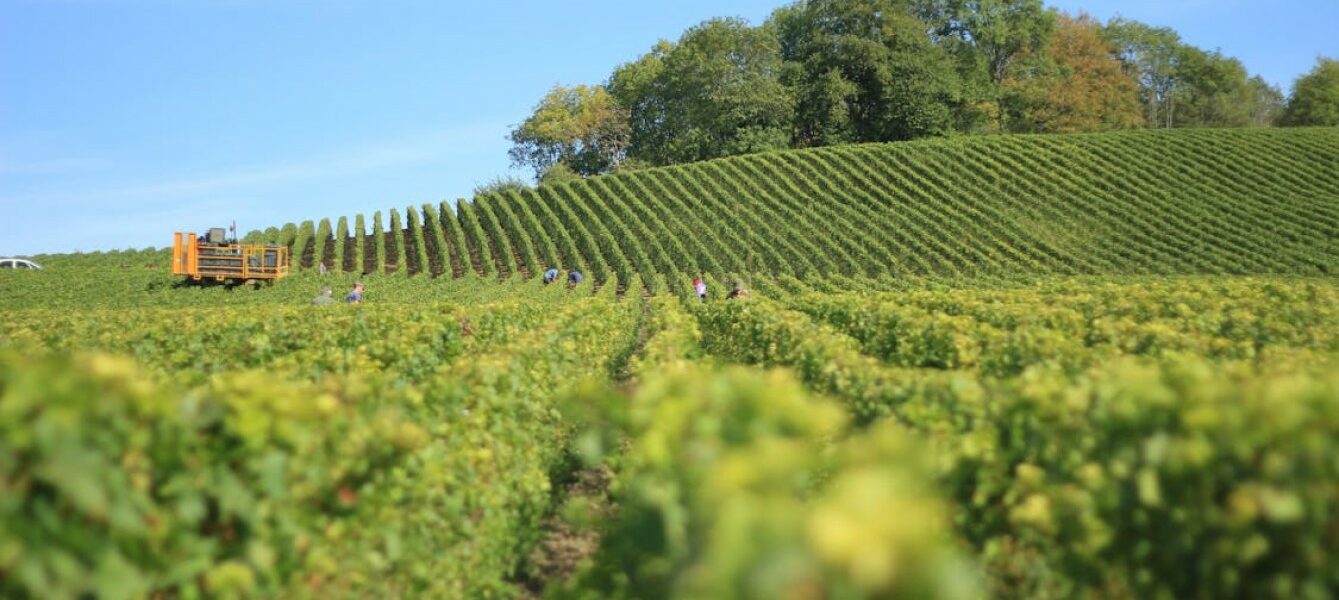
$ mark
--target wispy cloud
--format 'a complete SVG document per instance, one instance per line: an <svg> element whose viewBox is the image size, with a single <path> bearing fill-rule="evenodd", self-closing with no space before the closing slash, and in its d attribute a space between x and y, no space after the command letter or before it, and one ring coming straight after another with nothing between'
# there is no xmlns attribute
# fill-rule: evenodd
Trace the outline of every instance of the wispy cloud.
<svg viewBox="0 0 1339 600"><path fill-rule="evenodd" d="M41 160L19 161L0 156L0 176L29 176L66 175L74 173L85 173L107 169L112 165L111 161L103 159L80 158L47 159Z"/></svg>
<svg viewBox="0 0 1339 600"><path fill-rule="evenodd" d="M14 170L0 173L0 207L10 209L6 219L0 219L0 254L116 248L158 243L165 229L183 223L216 223L244 214L255 220L291 218L274 212L278 204L272 199L302 188L325 189L364 179L374 180L406 167L449 170L446 165L473 160L485 146L490 154L507 129L506 123L498 122L350 145L288 160L158 179L95 183L105 175L96 172L91 183L89 178L47 177L35 183L25 181L23 189L11 184L23 177ZM86 166L77 161L52 162L44 166L34 163L25 167L32 172L38 165L50 171ZM33 223L48 224L58 220L60 228L33 227Z"/></svg>
<svg viewBox="0 0 1339 600"><path fill-rule="evenodd" d="M446 162L470 152L482 141L497 138L506 131L506 124L492 123L397 139L362 143L337 151L328 151L284 162L251 165L224 171L79 189L39 189L16 195L0 193L0 200L16 202L41 202L56 198L66 202L97 204L123 199L150 200L165 198L180 198L273 185L326 179L430 162ZM96 165L94 161L52 161L47 163L15 164L11 167L0 168L0 176Z"/></svg>

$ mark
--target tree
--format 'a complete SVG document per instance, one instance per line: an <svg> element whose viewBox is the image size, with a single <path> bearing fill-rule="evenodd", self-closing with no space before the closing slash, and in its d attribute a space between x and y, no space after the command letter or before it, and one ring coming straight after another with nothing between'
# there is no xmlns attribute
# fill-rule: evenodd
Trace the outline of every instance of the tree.
<svg viewBox="0 0 1339 600"><path fill-rule="evenodd" d="M578 85L574 87L555 86L539 103L530 117L512 131L509 137L514 144L509 154L514 165L534 168L537 179L557 164L564 164L574 173L584 176L594 175L611 171L625 158L630 140L630 130L627 112L603 86Z"/></svg>
<svg viewBox="0 0 1339 600"><path fill-rule="evenodd" d="M1178 50L1175 65L1177 80L1175 90L1178 109L1172 120L1174 127L1244 127L1250 125L1258 90L1252 87L1245 68L1237 59L1223 56L1219 51L1208 52L1184 44Z"/></svg>
<svg viewBox="0 0 1339 600"><path fill-rule="evenodd" d="M957 127L967 132L986 124L988 130L998 131L1011 128L1006 120L1011 114L1001 105L1006 101L1002 84L1007 76L1030 70L1042 70L1046 67L1041 52L1055 31L1055 15L1044 8L1041 0L909 0L912 10L929 26L932 41L953 56L962 82L963 108L956 111ZM1020 65L1019 60L1029 64Z"/></svg>
<svg viewBox="0 0 1339 600"><path fill-rule="evenodd" d="M1018 132L1081 132L1136 127L1142 123L1138 84L1116 57L1116 49L1102 37L1101 25L1084 13L1076 17L1059 14L1054 36L1040 54L1040 60L1033 60L1026 54L1010 68L1002 85L1004 106L1010 131Z"/></svg>
<svg viewBox="0 0 1339 600"><path fill-rule="evenodd" d="M1147 126L1154 127L1237 127L1268 125L1278 112L1280 92L1257 77L1251 78L1240 61L1216 51L1206 51L1182 43L1178 35L1170 29L1153 27L1134 21L1114 19L1104 29L1104 34L1117 48L1122 61L1139 82Z"/></svg>
<svg viewBox="0 0 1339 600"><path fill-rule="evenodd" d="M1285 107L1285 98L1279 88L1266 82L1263 78L1257 75L1251 78L1249 82L1254 100L1250 117L1250 125L1254 127L1268 127L1276 124L1280 119Z"/></svg>
<svg viewBox="0 0 1339 600"><path fill-rule="evenodd" d="M1109 22L1104 29L1104 36L1117 48L1117 54L1128 72L1135 77L1140 87L1140 93L1145 109L1145 122L1150 127L1172 127L1175 108L1174 93L1177 81L1176 72L1176 62L1181 44L1179 35L1169 28L1155 28L1139 22L1117 18Z"/></svg>
<svg viewBox="0 0 1339 600"><path fill-rule="evenodd" d="M1055 15L1044 7L1041 0L922 0L917 3L917 12L934 26L940 38L957 41L960 47L966 47L977 53L989 79L997 84L1001 83L1018 57L1037 53L1049 40L1055 28Z"/></svg>
<svg viewBox="0 0 1339 600"><path fill-rule="evenodd" d="M630 114L631 132L630 154L656 166L788 147L795 103L788 89L780 82L781 61L778 41L771 31L750 27L740 19L712 19L689 29L676 44L661 42L648 54L616 70L608 83L612 94Z"/></svg>
<svg viewBox="0 0 1339 600"><path fill-rule="evenodd" d="M1312 71L1297 80L1280 121L1284 126L1339 126L1339 59L1320 58Z"/></svg>
<svg viewBox="0 0 1339 600"><path fill-rule="evenodd" d="M775 11L768 25L778 33L786 65L783 78L796 92L797 107L795 142L799 147L853 142L901 140L948 133L953 129L955 112L962 104L961 82L951 55L931 42L924 24L910 10L908 3L897 0L811 0Z"/></svg>

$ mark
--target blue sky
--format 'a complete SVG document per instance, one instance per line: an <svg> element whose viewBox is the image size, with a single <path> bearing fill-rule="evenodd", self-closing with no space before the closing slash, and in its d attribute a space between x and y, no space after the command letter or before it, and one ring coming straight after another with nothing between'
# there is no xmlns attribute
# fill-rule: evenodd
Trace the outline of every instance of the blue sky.
<svg viewBox="0 0 1339 600"><path fill-rule="evenodd" d="M0 230L0 255L166 246L174 230L198 230L236 220L241 230L432 202L468 196L475 184L509 172L506 134L552 85L602 82L616 65L633 59L661 38L676 38L684 29L710 16L739 16L759 23L781 0L680 0L654 3L622 0L506 1L465 3L421 0L0 0ZM1049 4L1070 11L1085 10L1103 20L1117 14L1177 29L1189 43L1241 58L1248 68L1285 89L1321 55L1339 56L1339 38L1327 24L1339 23L1339 3L1332 0L1058 0Z"/></svg>

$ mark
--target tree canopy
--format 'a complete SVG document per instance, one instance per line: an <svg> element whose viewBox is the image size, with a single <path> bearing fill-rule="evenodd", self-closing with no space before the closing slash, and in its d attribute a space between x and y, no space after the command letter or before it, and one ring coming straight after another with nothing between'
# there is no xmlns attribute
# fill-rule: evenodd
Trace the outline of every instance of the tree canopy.
<svg viewBox="0 0 1339 600"><path fill-rule="evenodd" d="M813 0L776 13L770 24L779 33L787 64L786 83L796 96L798 105L794 142L802 146L855 142L902 140L951 132L954 112L962 105L962 87L952 57L925 34L925 25L896 0Z"/></svg>
<svg viewBox="0 0 1339 600"><path fill-rule="evenodd" d="M1296 81L1293 93L1282 116L1282 124L1289 126L1339 126L1339 59L1320 58L1313 70Z"/></svg>
<svg viewBox="0 0 1339 600"><path fill-rule="evenodd" d="M630 134L626 109L619 105L603 86L578 85L570 88L557 85L542 99L530 117L511 132L510 138L514 145L510 153L514 165L532 167L539 177L560 162L573 172L582 175L593 175L609 171L618 166L625 156L630 142Z"/></svg>
<svg viewBox="0 0 1339 600"><path fill-rule="evenodd" d="M1102 24L1085 15L1072 16L1045 7L1041 0L799 0L776 10L766 22L755 27L738 18L711 18L689 29L676 41L659 41L640 57L617 67L602 85L555 87L541 100L530 117L511 133L513 163L533 168L539 181L556 181L643 166L665 165L776 149L991 132L1082 132L1134 127L1239 127L1272 125L1282 115L1291 124L1336 123L1336 61L1323 61L1302 81L1284 113L1283 94L1229 56L1185 44L1175 31L1121 18Z"/></svg>
<svg viewBox="0 0 1339 600"><path fill-rule="evenodd" d="M688 30L676 44L662 42L643 58L617 68L609 83L614 96L629 110L633 133L632 154L642 160L659 165L707 159L722 156L789 147L795 100L780 80L781 62L779 40L768 28L753 28L741 19L711 19Z"/></svg>

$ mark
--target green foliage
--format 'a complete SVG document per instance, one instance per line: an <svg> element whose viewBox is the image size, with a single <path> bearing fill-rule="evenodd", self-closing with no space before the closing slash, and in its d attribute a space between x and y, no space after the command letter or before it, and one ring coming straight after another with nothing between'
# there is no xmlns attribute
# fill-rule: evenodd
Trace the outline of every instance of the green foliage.
<svg viewBox="0 0 1339 600"><path fill-rule="evenodd" d="M388 257L388 261L385 266L388 272L408 273L408 258L406 250L406 241L404 237L404 229L399 210L392 207L389 212L390 218L390 243L395 255L393 259Z"/></svg>
<svg viewBox="0 0 1339 600"><path fill-rule="evenodd" d="M1150 364L1128 359L1097 367L1077 379L1040 368L958 406L981 426L946 441L955 466L945 477L956 483L970 537L981 540L985 559L1003 593L1022 596L1114 593L1139 597L1230 596L1324 597L1334 585L1339 545L1325 530L1337 505L1330 486L1339 474L1331 458L1339 424L1339 383L1332 365L1316 368L1319 374L1262 372L1243 363L1221 367L1184 354Z"/></svg>
<svg viewBox="0 0 1339 600"><path fill-rule="evenodd" d="M312 526L341 513L340 494L420 447L427 434L390 407L399 395L392 387L368 389L365 407L351 405L346 391L353 381L329 380L321 384L297 384L271 380L263 373L239 372L213 378L188 394L155 384L130 362L101 354L33 359L8 354L0 358L0 430L6 500L1 506L0 589L6 597L40 595L133 598L168 589L184 595L243 596L276 592L298 570L312 542Z"/></svg>
<svg viewBox="0 0 1339 600"><path fill-rule="evenodd" d="M520 179L509 176L498 176L484 183L478 184L474 187L473 193L475 197L506 193L510 191L520 192L529 189L531 185Z"/></svg>
<svg viewBox="0 0 1339 600"><path fill-rule="evenodd" d="M953 128L955 111L961 109L963 91L951 55L925 35L926 26L898 0L875 0L856 2L812 0L778 12L773 18L788 62L787 79L798 95L797 144L804 146L857 142L902 140L948 133Z"/></svg>
<svg viewBox="0 0 1339 600"><path fill-rule="evenodd" d="M407 266L411 267L410 274L431 273L431 267L427 249L427 241L431 236L424 228L420 220L420 211L411 206L406 208L405 251L410 261Z"/></svg>
<svg viewBox="0 0 1339 600"><path fill-rule="evenodd" d="M996 84L1001 83L1017 59L1035 53L1046 45L1055 29L1055 13L1045 9L1041 0L919 0L913 4L922 17L935 27L937 36L950 42L948 45L961 55L966 53L968 57L960 62L967 65L979 65L988 79Z"/></svg>
<svg viewBox="0 0 1339 600"><path fill-rule="evenodd" d="M1208 52L1183 43L1177 33L1167 28L1155 28L1139 22L1117 18L1107 24L1104 34L1116 48L1118 55L1139 82L1141 99L1145 107L1146 126L1154 127L1236 127L1269 125L1277 113L1280 93L1259 78L1250 78L1241 63L1216 51Z"/></svg>
<svg viewBox="0 0 1339 600"><path fill-rule="evenodd" d="M1281 120L1281 124L1289 126L1339 126L1339 59L1321 58L1311 72L1298 79Z"/></svg>
<svg viewBox="0 0 1339 600"><path fill-rule="evenodd" d="M349 230L347 217L341 216L338 221L334 234L335 245L334 250L334 258L332 264L328 265L331 270L338 271L345 271L351 257L346 257L346 242L350 235Z"/></svg>
<svg viewBox="0 0 1339 600"><path fill-rule="evenodd" d="M776 9L764 24L754 27L737 18L708 19L684 32L677 42L662 40L635 60L617 67L603 86L554 87L511 135L513 164L533 167L538 180L559 162L583 176L622 171L625 164L662 166L779 149L904 140L961 133L1093 132L1141 126L1153 128L1270 126L1284 109L1281 92L1258 76L1251 77L1239 60L1185 44L1176 31L1116 17L1103 27L1082 13L1074 17L1046 7L1041 0L801 0ZM1333 122L1313 119L1297 123L1327 124ZM475 195L500 191L482 187Z"/></svg>
<svg viewBox="0 0 1339 600"><path fill-rule="evenodd" d="M497 276L499 272L498 266L479 217L475 202L459 200L456 206L456 213L461 225L465 239L469 245L470 257L480 275L487 276Z"/></svg>
<svg viewBox="0 0 1339 600"><path fill-rule="evenodd" d="M780 50L776 37L764 29L752 28L739 19L711 19L689 29L676 44L658 44L649 54L617 69L610 79L610 93L629 110L632 136L629 155L658 165L671 164L788 147L795 100L779 78L781 66Z"/></svg>
<svg viewBox="0 0 1339 600"><path fill-rule="evenodd" d="M845 206L804 206L786 199L798 190L948 188L933 165L958 162L963 186L994 176L1001 190L1054 191L1055 181L980 174L962 156L995 156L998 165L1042 164L1095 149L1155 148L1148 140L1175 140L1179 150L1212 140L1229 157L1254 147L1325 149L1327 130L1038 137L977 147L961 141L774 154L610 177L461 205L461 222L428 215L477 247L512 254L507 270L538 261L545 243L524 212L575 215L572 246L619 277L569 288L507 278L296 273L266 289L173 288L166 274L139 266L164 260L162 250L52 256L44 272L0 273L6 319L0 332L0 594L77 596L494 597L515 595L529 556L577 463L610 471L617 511L597 520L603 542L573 579L541 571L554 597L771 597L798 589L830 597L1243 596L1324 597L1335 584L1339 552L1332 534L1339 406L1339 286L1329 278L1211 276L991 277L748 276L753 298L718 300L732 274L709 272L710 301L681 303L687 277L667 272L710 234L697 214L651 205L686 206L675 194L757 194L769 203L721 219L751 240L793 237L771 250L796 262L808 243L831 249L821 265L941 254L964 273L992 247L942 244L932 232L980 217L979 204L943 202L941 216L905 216L891 254L857 233L886 209L881 196L866 194ZM1184 257L1185 264L1265 270L1261 251L1173 254L1192 243L1163 236L1153 221L1185 219L1131 194L1123 197L1143 235L1091 269ZM322 284L343 289L357 277L369 284L365 305L316 307L307 303ZM999 229L996 251L1022 269L1041 269L1022 239ZM1325 212L1314 212L1289 243L1327 226ZM1038 139L1055 145L1046 159L1028 157ZM774 229L805 213L807 231ZM717 363L742 363L790 370L769 373ZM655 234L672 222L686 243ZM652 240L622 252L618 237ZM410 224L411 238L433 235L431 226ZM1056 139L1100 141L1098 146L1057 144ZM1241 230L1218 218L1222 237ZM637 290L670 291L640 301Z"/></svg>
<svg viewBox="0 0 1339 600"><path fill-rule="evenodd" d="M930 464L903 432L888 425L829 444L844 428L844 417L837 407L811 398L792 380L780 373L757 374L741 370L712 371L675 368L644 382L627 411L631 451L622 458L618 486L619 519L610 526L594 568L558 597L703 598L707 597L776 598L801 589L816 596L960 598L975 597L972 571L956 553L948 533L948 509L929 482Z"/></svg>
<svg viewBox="0 0 1339 600"><path fill-rule="evenodd" d="M385 238L385 227L383 221L381 211L376 211L373 216L372 229L372 239L374 246L373 253L373 264L365 266L369 272L380 272L387 267L387 256Z"/></svg>
<svg viewBox="0 0 1339 600"><path fill-rule="evenodd" d="M333 234L330 219L321 219L317 228L315 238L310 242L314 245L313 258L316 263L324 264L327 269L336 270L334 251Z"/></svg>
<svg viewBox="0 0 1339 600"><path fill-rule="evenodd" d="M1059 274L1268 274L1327 275L1339 271L1339 215L1336 211L1339 181L1330 175L1339 138L1333 129L1145 131L1063 136L977 137L772 153L583 179L464 203L460 214L449 206L403 238L406 255L422 261L431 237L440 257L426 257L454 275L537 276L548 266L579 270L599 284L638 276L677 289L704 271L723 280L739 275L827 277L845 275L906 277ZM170 259L161 254L145 259L137 251L106 258L105 267L120 269L101 278L34 277L29 284L0 295L0 305L23 306L39 301L56 306L105 291L152 304L174 280L164 273ZM294 227L294 264L314 266L317 234L309 221ZM374 215L363 271L374 272L385 266L386 238L380 216ZM55 258L55 274L68 259Z"/></svg>
<svg viewBox="0 0 1339 600"><path fill-rule="evenodd" d="M373 279L366 306L269 308L263 311L221 311L209 305L189 311L33 311L27 326L8 321L0 338L0 479L8 493L0 508L0 588L6 597L49 594L139 597L156 593L220 596L321 596L410 595L471 597L513 594L509 577L533 541L538 516L551 498L548 474L559 467L564 439L549 400L586 378L599 376L632 345L637 305L556 287L486 284L470 279L451 304L422 301L444 296L416 288L380 290ZM66 358L63 352L91 348L133 357L145 367L100 353Z"/></svg>
<svg viewBox="0 0 1339 600"><path fill-rule="evenodd" d="M731 361L791 368L813 388L843 399L860 420L888 414L930 439L940 459L939 478L958 506L957 528L980 552L994 594L1008 596L1067 596L1101 594L1180 597L1206 591L1218 596L1321 596L1330 585L1339 550L1323 526L1336 501L1328 486L1339 477L1328 448L1339 425L1334 362L1339 343L1332 330L1338 291L1331 282L1212 279L1201 281L1144 281L1127 285L1060 282L1019 287L800 296L794 305L828 324L817 324L763 299L711 304L698 311L704 351Z"/></svg>
<svg viewBox="0 0 1339 600"><path fill-rule="evenodd" d="M1183 85L1176 103L1175 126L1206 127L1243 127L1251 124L1259 91L1250 81L1243 65L1237 59L1225 57L1218 52L1207 52L1191 47L1182 47L1177 61L1178 73Z"/></svg>
<svg viewBox="0 0 1339 600"><path fill-rule="evenodd" d="M603 87L579 85L571 88L556 86L539 103L532 115L509 134L514 147L509 152L514 165L533 168L541 184L559 164L571 173L587 176L616 170L625 157L630 143L630 130L628 114Z"/></svg>
<svg viewBox="0 0 1339 600"><path fill-rule="evenodd" d="M580 180L582 176L562 162L557 162L543 171L539 178L539 185L544 185L551 186Z"/></svg>
<svg viewBox="0 0 1339 600"><path fill-rule="evenodd" d="M355 248L356 252L353 263L354 267L352 272L356 274L362 274L368 272L366 265L366 241L367 229L364 215L361 213L355 216L355 223L353 233L355 240Z"/></svg>

